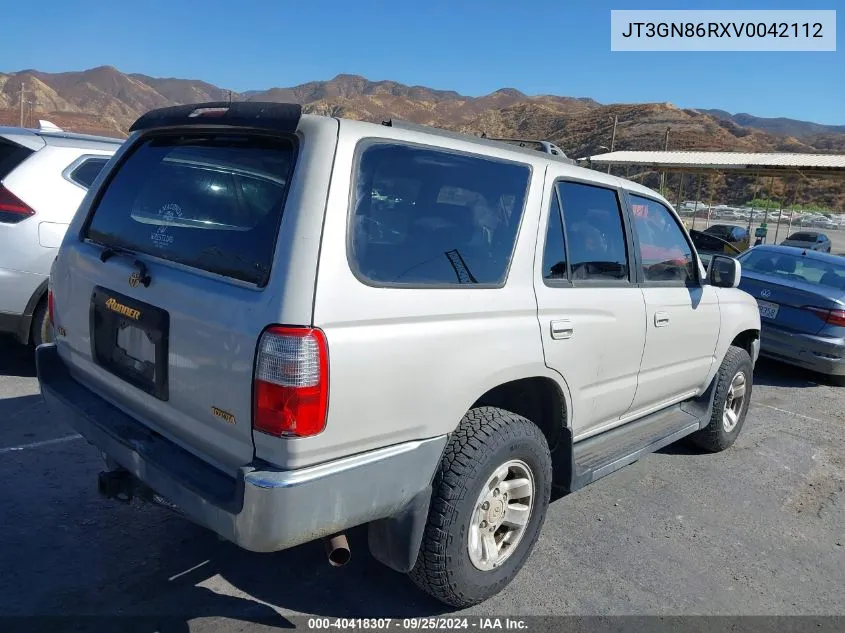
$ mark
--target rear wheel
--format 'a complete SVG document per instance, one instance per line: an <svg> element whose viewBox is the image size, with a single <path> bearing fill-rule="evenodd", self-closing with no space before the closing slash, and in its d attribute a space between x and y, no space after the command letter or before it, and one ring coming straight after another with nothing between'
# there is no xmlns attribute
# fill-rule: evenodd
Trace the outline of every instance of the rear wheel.
<svg viewBox="0 0 845 633"><path fill-rule="evenodd" d="M54 340L52 324L50 322L46 297L38 305L34 313L31 328L31 341L35 347L43 343L50 343Z"/></svg>
<svg viewBox="0 0 845 633"><path fill-rule="evenodd" d="M468 412L451 438L433 483L433 494L420 552L410 575L415 584L435 598L451 606L462 608L484 601L501 591L516 575L529 557L545 518L551 491L552 466L547 442L538 427L525 418L498 408L481 407Z"/></svg>
<svg viewBox="0 0 845 633"><path fill-rule="evenodd" d="M748 351L732 345L728 350L717 374L714 398L709 425L692 435L691 439L699 447L712 452L722 451L730 447L738 436L744 423L751 397L753 378L753 367Z"/></svg>

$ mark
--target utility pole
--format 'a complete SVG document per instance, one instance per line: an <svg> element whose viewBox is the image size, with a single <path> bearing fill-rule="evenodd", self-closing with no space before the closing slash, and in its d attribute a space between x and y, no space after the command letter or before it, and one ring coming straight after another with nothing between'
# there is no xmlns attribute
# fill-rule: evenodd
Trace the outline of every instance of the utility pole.
<svg viewBox="0 0 845 633"><path fill-rule="evenodd" d="M660 188L660 192L663 196L665 186L666 174L665 171L661 173ZM668 151L669 137L669 133L672 127L667 127L665 134L664 147L664 151Z"/></svg>
<svg viewBox="0 0 845 633"><path fill-rule="evenodd" d="M610 147L610 152L614 152L615 141L618 123L618 115L614 115L614 121L613 126L612 137ZM607 169L607 173L610 174L611 169L611 165L609 162Z"/></svg>
<svg viewBox="0 0 845 633"><path fill-rule="evenodd" d="M232 91L230 90L228 90L228 103L231 104L232 102Z"/></svg>
<svg viewBox="0 0 845 633"><path fill-rule="evenodd" d="M24 114L25 92L25 86L23 78L21 81L20 96L20 127L23 128L24 126Z"/></svg>

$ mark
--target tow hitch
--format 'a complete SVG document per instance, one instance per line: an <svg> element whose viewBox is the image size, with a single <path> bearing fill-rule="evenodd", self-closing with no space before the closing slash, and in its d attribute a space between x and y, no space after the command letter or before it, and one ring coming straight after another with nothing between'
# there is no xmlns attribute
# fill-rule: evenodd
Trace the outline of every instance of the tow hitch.
<svg viewBox="0 0 845 633"><path fill-rule="evenodd" d="M99 494L108 499L116 499L122 502L127 503L131 502L135 487L132 475L127 470L121 469L115 469L117 470L103 471L98 474L98 490Z"/></svg>
<svg viewBox="0 0 845 633"><path fill-rule="evenodd" d="M123 503L129 503L136 498L143 502L150 503L166 508L177 513L181 513L178 507L154 491L123 468L118 467L114 469L100 472L98 476L98 491L100 495L108 499L115 499Z"/></svg>

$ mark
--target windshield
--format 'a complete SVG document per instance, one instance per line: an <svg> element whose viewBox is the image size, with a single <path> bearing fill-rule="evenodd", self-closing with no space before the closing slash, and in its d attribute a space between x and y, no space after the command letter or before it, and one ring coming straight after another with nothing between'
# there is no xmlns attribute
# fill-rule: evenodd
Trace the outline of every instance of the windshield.
<svg viewBox="0 0 845 633"><path fill-rule="evenodd" d="M144 253L263 286L268 277L295 149L290 141L278 138L226 134L155 137L142 143L118 169L96 208L87 231L87 237L99 243Z"/></svg>
<svg viewBox="0 0 845 633"><path fill-rule="evenodd" d="M752 250L739 257L744 271L761 273L787 280L815 284L845 291L845 258L842 263L814 259L794 254L765 250Z"/></svg>

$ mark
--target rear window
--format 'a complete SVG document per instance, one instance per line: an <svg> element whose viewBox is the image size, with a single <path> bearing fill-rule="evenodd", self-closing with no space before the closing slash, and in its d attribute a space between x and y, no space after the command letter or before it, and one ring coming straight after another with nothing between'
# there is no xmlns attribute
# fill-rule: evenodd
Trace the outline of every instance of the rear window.
<svg viewBox="0 0 845 633"><path fill-rule="evenodd" d="M733 232L734 226L719 225L715 225L705 229L704 232L710 235L712 235L724 240L730 240Z"/></svg>
<svg viewBox="0 0 845 633"><path fill-rule="evenodd" d="M33 153L31 150L16 143L0 138L0 181L8 175L22 162Z"/></svg>
<svg viewBox="0 0 845 633"><path fill-rule="evenodd" d="M356 191L351 223L350 260L358 274L379 285L406 284L418 286L447 286L463 284L503 285L508 271L522 213L530 175L528 165L419 147L380 142L368 146L361 153L357 168Z"/></svg>
<svg viewBox="0 0 845 633"><path fill-rule="evenodd" d="M814 233L796 233L786 238L789 240L801 241L810 242L816 242L818 234Z"/></svg>
<svg viewBox="0 0 845 633"><path fill-rule="evenodd" d="M782 252L755 249L751 249L739 258L744 270L761 273L788 280L814 284L841 290L845 290L845 264L836 263L828 260L814 259Z"/></svg>
<svg viewBox="0 0 845 633"><path fill-rule="evenodd" d="M292 141L275 137L215 134L211 135L164 136L150 139L138 145L112 178L95 209L87 230L87 237L101 244L129 249L262 286L267 284L284 202L294 161L295 148Z"/></svg>

